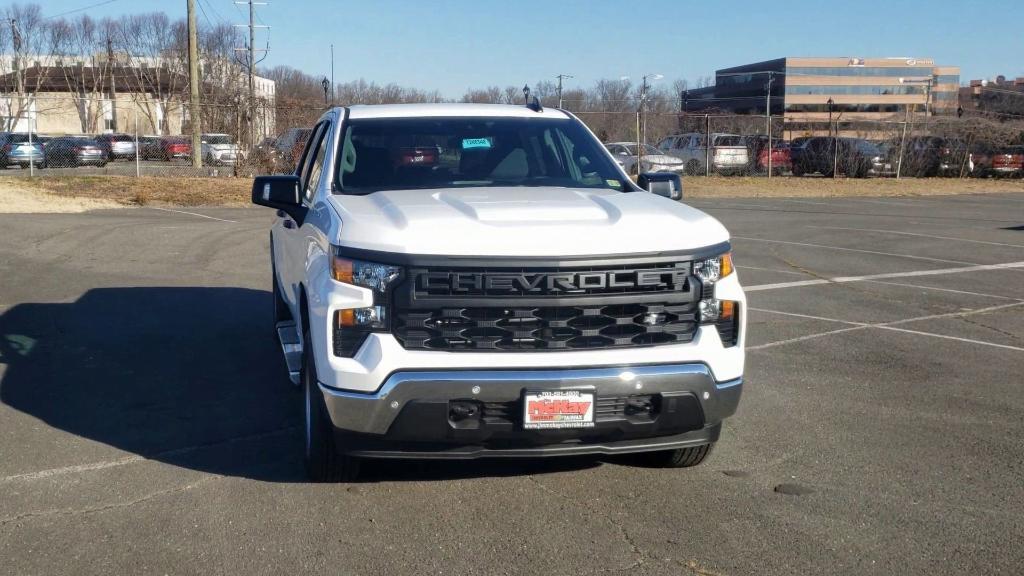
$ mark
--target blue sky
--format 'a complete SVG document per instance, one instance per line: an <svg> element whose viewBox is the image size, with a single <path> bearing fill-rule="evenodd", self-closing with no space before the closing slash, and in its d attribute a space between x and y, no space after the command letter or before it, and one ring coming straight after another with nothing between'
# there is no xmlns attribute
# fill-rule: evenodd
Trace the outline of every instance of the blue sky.
<svg viewBox="0 0 1024 576"><path fill-rule="evenodd" d="M335 76L338 82L356 79L440 90L444 96L458 97L469 87L521 85L567 72L577 77L567 82L588 86L597 79L660 73L669 81L680 78L692 81L719 68L784 56L932 57L938 64L961 66L961 80L998 75L1024 76L1024 0L985 0L981 2L907 0L836 2L797 0L751 1L611 0L267 0L270 5L257 7L263 22L273 27L269 33L271 51L264 65L286 64L316 75L330 74L330 43L335 44ZM95 16L162 10L177 18L185 16L185 0L115 0L87 11ZM243 22L244 5L236 8L231 0L196 0L211 21ZM44 13L53 14L97 4L100 0L43 0ZM262 31L256 43L264 43Z"/></svg>

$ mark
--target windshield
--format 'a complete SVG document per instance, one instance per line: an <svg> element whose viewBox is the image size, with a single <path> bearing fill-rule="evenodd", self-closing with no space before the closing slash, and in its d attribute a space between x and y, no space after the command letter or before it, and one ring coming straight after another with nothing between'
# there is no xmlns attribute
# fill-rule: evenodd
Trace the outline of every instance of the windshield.
<svg viewBox="0 0 1024 576"><path fill-rule="evenodd" d="M10 142L15 143L29 143L30 139L28 134L11 134L10 138ZM33 143L39 143L38 135L33 134L31 139Z"/></svg>
<svg viewBox="0 0 1024 576"><path fill-rule="evenodd" d="M718 136L714 138L714 146L742 146L743 144L742 137L735 135L726 135L722 136Z"/></svg>
<svg viewBox="0 0 1024 576"><path fill-rule="evenodd" d="M620 191L627 189L618 171L608 160L599 142L577 122L569 119L525 118L391 118L354 120L346 124L342 149L337 160L337 188L344 194L366 194L382 190L447 188L454 187L548 186L613 189Z"/></svg>
<svg viewBox="0 0 1024 576"><path fill-rule="evenodd" d="M865 154L872 155L881 155L882 153L881 149L876 145L870 142L866 141L859 141L855 144L857 149L861 152Z"/></svg>
<svg viewBox="0 0 1024 576"><path fill-rule="evenodd" d="M644 144L643 147L643 153L646 155L661 155L664 153L662 151L650 145ZM628 144L624 146L626 147L630 155L636 155L637 148L636 144Z"/></svg>

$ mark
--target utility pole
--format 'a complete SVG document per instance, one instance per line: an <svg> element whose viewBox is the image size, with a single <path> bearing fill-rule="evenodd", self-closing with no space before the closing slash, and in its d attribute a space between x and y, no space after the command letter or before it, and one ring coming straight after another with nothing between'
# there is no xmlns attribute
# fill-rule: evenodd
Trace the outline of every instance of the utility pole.
<svg viewBox="0 0 1024 576"><path fill-rule="evenodd" d="M774 76L772 71L769 71L766 87L766 115L767 153L767 176L770 180L772 173L772 144L771 121L771 87ZM754 160L756 166L757 159Z"/></svg>
<svg viewBox="0 0 1024 576"><path fill-rule="evenodd" d="M117 132L117 113L115 64L112 39L108 34L106 41L108 61L107 61L110 77L110 91L111 109L112 123L111 127L113 132Z"/></svg>
<svg viewBox="0 0 1024 576"><path fill-rule="evenodd" d="M249 0L236 0L234 4L248 4L248 24L236 24L235 27L247 27L249 32L248 39L248 45L244 48L235 48L235 52L242 51L247 52L245 64L248 74L249 118L250 143L251 149L255 147L257 140L255 127L256 107L255 84L254 78L255 72L255 66L258 62L255 58L256 51L266 53L269 49L255 49L255 28L268 28L270 27L255 24L255 5L264 6L268 3Z"/></svg>
<svg viewBox="0 0 1024 576"><path fill-rule="evenodd" d="M188 44L189 75L190 91L190 114L192 138L191 151L193 168L202 168L200 110L199 71L198 52L198 39L195 6L195 0L187 0Z"/></svg>
<svg viewBox="0 0 1024 576"><path fill-rule="evenodd" d="M17 101L18 116L11 119L9 129L12 131L16 130L24 102L22 98L24 91L24 80L21 73L20 64L20 56L22 41L15 18L9 20L11 29L13 49L14 49L13 62L13 66L16 82L16 88L18 96ZM14 110L9 106L9 112L14 116Z"/></svg>
<svg viewBox="0 0 1024 576"><path fill-rule="evenodd" d="M638 110L638 175L642 164L642 160L644 152L643 147L646 143L647 139L646 126L646 109L648 85L648 77L656 81L662 79L664 76L660 74L647 74L642 77L642 84L640 98L640 104Z"/></svg>
<svg viewBox="0 0 1024 576"><path fill-rule="evenodd" d="M558 108L563 108L563 100L562 96L563 90L563 79L570 79L575 77L567 74L560 74L556 76L558 83L557 89L558 99Z"/></svg>

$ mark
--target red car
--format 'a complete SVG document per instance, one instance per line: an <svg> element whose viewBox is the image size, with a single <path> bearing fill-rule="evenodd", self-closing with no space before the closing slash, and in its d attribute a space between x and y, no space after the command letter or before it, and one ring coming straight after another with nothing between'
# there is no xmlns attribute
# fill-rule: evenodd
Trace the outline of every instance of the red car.
<svg viewBox="0 0 1024 576"><path fill-rule="evenodd" d="M992 175L1003 176L1021 176L1024 172L1024 146L1011 146L993 153L990 159L991 163L990 171Z"/></svg>
<svg viewBox="0 0 1024 576"><path fill-rule="evenodd" d="M773 175L786 171L790 171L792 167L791 153L789 145L784 143L774 143L771 152L771 168ZM769 167L769 151L767 146L763 146L758 154L757 161L757 171L766 173Z"/></svg>
<svg viewBox="0 0 1024 576"><path fill-rule="evenodd" d="M163 138L160 143L162 159L169 160L177 158L186 159L191 158L191 153L192 149L189 141L182 138Z"/></svg>

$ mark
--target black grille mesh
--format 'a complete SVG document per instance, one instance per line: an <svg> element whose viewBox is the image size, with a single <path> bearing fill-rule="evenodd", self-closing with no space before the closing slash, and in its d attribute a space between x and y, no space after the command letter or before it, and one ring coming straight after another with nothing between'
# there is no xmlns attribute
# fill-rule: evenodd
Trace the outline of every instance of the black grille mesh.
<svg viewBox="0 0 1024 576"><path fill-rule="evenodd" d="M621 347L681 343L691 341L697 329L696 307L694 301L680 304L627 304L553 307L446 307L428 310L397 310L395 317L394 334L406 349L457 350L555 350Z"/></svg>

